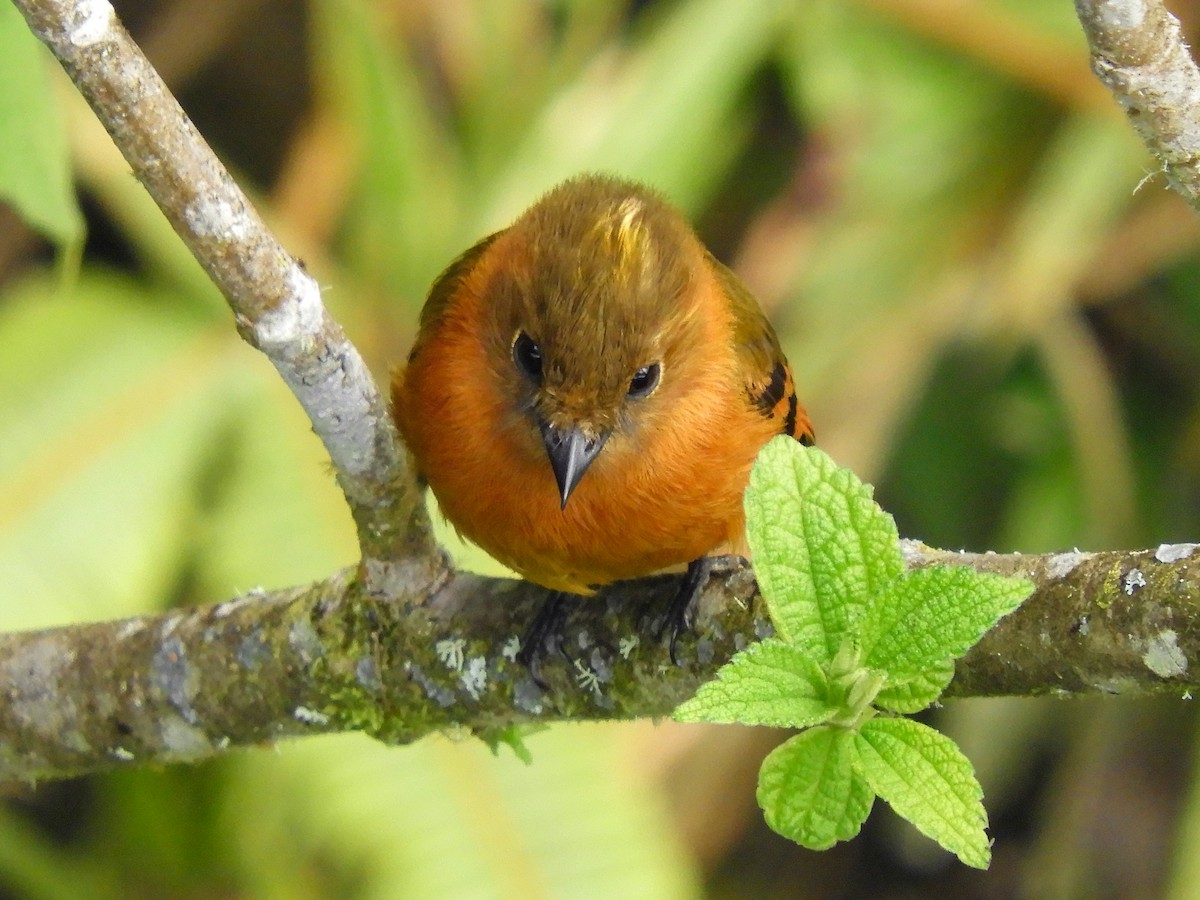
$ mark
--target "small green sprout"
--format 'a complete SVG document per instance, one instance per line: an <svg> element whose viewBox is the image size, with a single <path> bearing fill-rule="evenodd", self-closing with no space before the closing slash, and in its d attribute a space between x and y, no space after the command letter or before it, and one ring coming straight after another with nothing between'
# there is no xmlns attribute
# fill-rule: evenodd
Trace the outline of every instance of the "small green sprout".
<svg viewBox="0 0 1200 900"><path fill-rule="evenodd" d="M820 451L783 437L771 441L758 456L746 494L747 528L756 574L776 635L742 651L674 715L680 722L731 722L803 729L767 756L759 775L758 799L770 828L808 848L825 849L858 833L877 796L967 865L986 869L991 857L981 790L970 763L951 740L926 725L902 717L934 704L953 676L954 663L1002 617L1016 608L1033 591L1029 581L979 573L961 566L906 571L894 520L873 501L871 489Z"/></svg>

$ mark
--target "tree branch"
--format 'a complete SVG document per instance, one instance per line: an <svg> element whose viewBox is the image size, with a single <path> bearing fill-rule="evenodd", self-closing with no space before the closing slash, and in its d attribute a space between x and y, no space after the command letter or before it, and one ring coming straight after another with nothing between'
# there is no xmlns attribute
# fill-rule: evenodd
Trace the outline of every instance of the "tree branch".
<svg viewBox="0 0 1200 900"><path fill-rule="evenodd" d="M1090 47L1093 72L1113 93L1149 150L1160 162L1170 185L1200 212L1200 74L1183 38L1178 20L1156 0L1075 0L1076 9Z"/></svg>
<svg viewBox="0 0 1200 900"><path fill-rule="evenodd" d="M493 740L511 726L562 721L630 719L666 715L742 647L768 632L752 573L740 560L717 565L700 598L695 632L680 637L677 666L652 633L678 584L672 576L619 584L575 607L559 654L550 654L543 666L544 692L514 658L516 641L546 593L529 583L459 574L430 594L374 595L351 568L306 588L244 595L218 605L120 621L0 636L0 781L62 776L117 767L202 759L237 747L306 734L359 730L398 744L446 729L464 729ZM947 696L1122 694L1188 693L1200 689L1200 608L1200 555L1195 544L1165 545L1154 551L1012 555L952 553L905 542L909 566L957 565L1035 580L1035 594L960 661Z"/></svg>

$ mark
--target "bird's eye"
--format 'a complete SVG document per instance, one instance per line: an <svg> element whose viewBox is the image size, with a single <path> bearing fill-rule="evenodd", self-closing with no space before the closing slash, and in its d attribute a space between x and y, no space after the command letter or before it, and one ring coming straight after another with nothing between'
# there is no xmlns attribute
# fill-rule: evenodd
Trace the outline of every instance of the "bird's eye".
<svg viewBox="0 0 1200 900"><path fill-rule="evenodd" d="M520 331L515 338L512 347L513 358L518 368L534 381L540 381L542 372L542 356L541 351L536 342L524 331Z"/></svg>
<svg viewBox="0 0 1200 900"><path fill-rule="evenodd" d="M659 363L655 363L641 367L637 370L632 378L628 389L627 396L636 399L641 399L652 393L659 383L661 372L661 367Z"/></svg>

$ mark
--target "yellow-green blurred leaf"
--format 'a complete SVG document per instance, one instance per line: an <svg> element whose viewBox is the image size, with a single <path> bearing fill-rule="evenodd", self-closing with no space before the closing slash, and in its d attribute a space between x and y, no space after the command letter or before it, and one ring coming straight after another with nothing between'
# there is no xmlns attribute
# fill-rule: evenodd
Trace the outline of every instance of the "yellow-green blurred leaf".
<svg viewBox="0 0 1200 900"><path fill-rule="evenodd" d="M530 185L546 189L567 176L586 170L606 170L643 180L664 191L685 209L693 209L707 196L723 168L745 141L746 129L742 105L747 77L767 60L793 6L780 0L746 3L735 0L694 0L670 6L666 12L643 23L631 49L597 57L576 81L552 96L485 203L481 228L502 226L530 200Z"/></svg>
<svg viewBox="0 0 1200 900"><path fill-rule="evenodd" d="M213 320L179 312L164 298L133 282L88 271L70 298L55 297L48 286L33 282L9 294L0 316L0 339L8 349L0 361L0 529L0 580L5 586L0 625L9 629L130 614L159 608L169 600L185 569L201 599L214 601L256 586L277 587L325 576L354 559L353 527L322 450L301 410L268 363L239 341L223 317Z"/></svg>
<svg viewBox="0 0 1200 900"><path fill-rule="evenodd" d="M84 221L75 202L66 134L48 76L49 59L15 7L8 2L0 5L0 148L0 200L6 200L33 227L62 246L81 241Z"/></svg>
<svg viewBox="0 0 1200 900"><path fill-rule="evenodd" d="M527 739L534 765L526 765L507 752L494 757L480 742L453 743L433 738L407 748L389 748L354 737L320 738L284 746L278 755L250 758L228 797L229 840L248 865L261 871L262 885L278 884L313 858L333 858L352 868L341 877L354 879L357 899L546 897L597 898L626 897L680 898L697 896L695 876L672 832L661 797L621 770L619 730L600 726L553 729Z"/></svg>
<svg viewBox="0 0 1200 900"><path fill-rule="evenodd" d="M236 419L228 428L233 447L223 464L223 480L208 516L201 569L205 583L200 594L216 601L234 591L257 586L275 588L322 578L357 559L354 526L324 450L303 411L264 358L250 360L245 377L237 386Z"/></svg>
<svg viewBox="0 0 1200 900"><path fill-rule="evenodd" d="M0 497L0 584L4 585L0 624L6 630L137 613L160 607L170 595L186 555L197 502L195 479L212 451L211 441L227 406L225 399L250 353L227 328L176 314L165 297L153 297L132 281L87 271L68 299L43 282L30 282L8 293L0 310L0 338L7 350L0 358Z"/></svg>

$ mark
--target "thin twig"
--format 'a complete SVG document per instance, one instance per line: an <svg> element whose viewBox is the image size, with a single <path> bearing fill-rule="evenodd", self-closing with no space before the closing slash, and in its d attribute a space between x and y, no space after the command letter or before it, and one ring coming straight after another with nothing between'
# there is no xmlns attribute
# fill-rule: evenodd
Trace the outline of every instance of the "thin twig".
<svg viewBox="0 0 1200 900"><path fill-rule="evenodd" d="M1076 10L1090 47L1093 71L1113 93L1151 153L1158 159L1169 184L1200 212L1200 73L1183 38L1178 20L1156 0L1075 0Z"/></svg>

